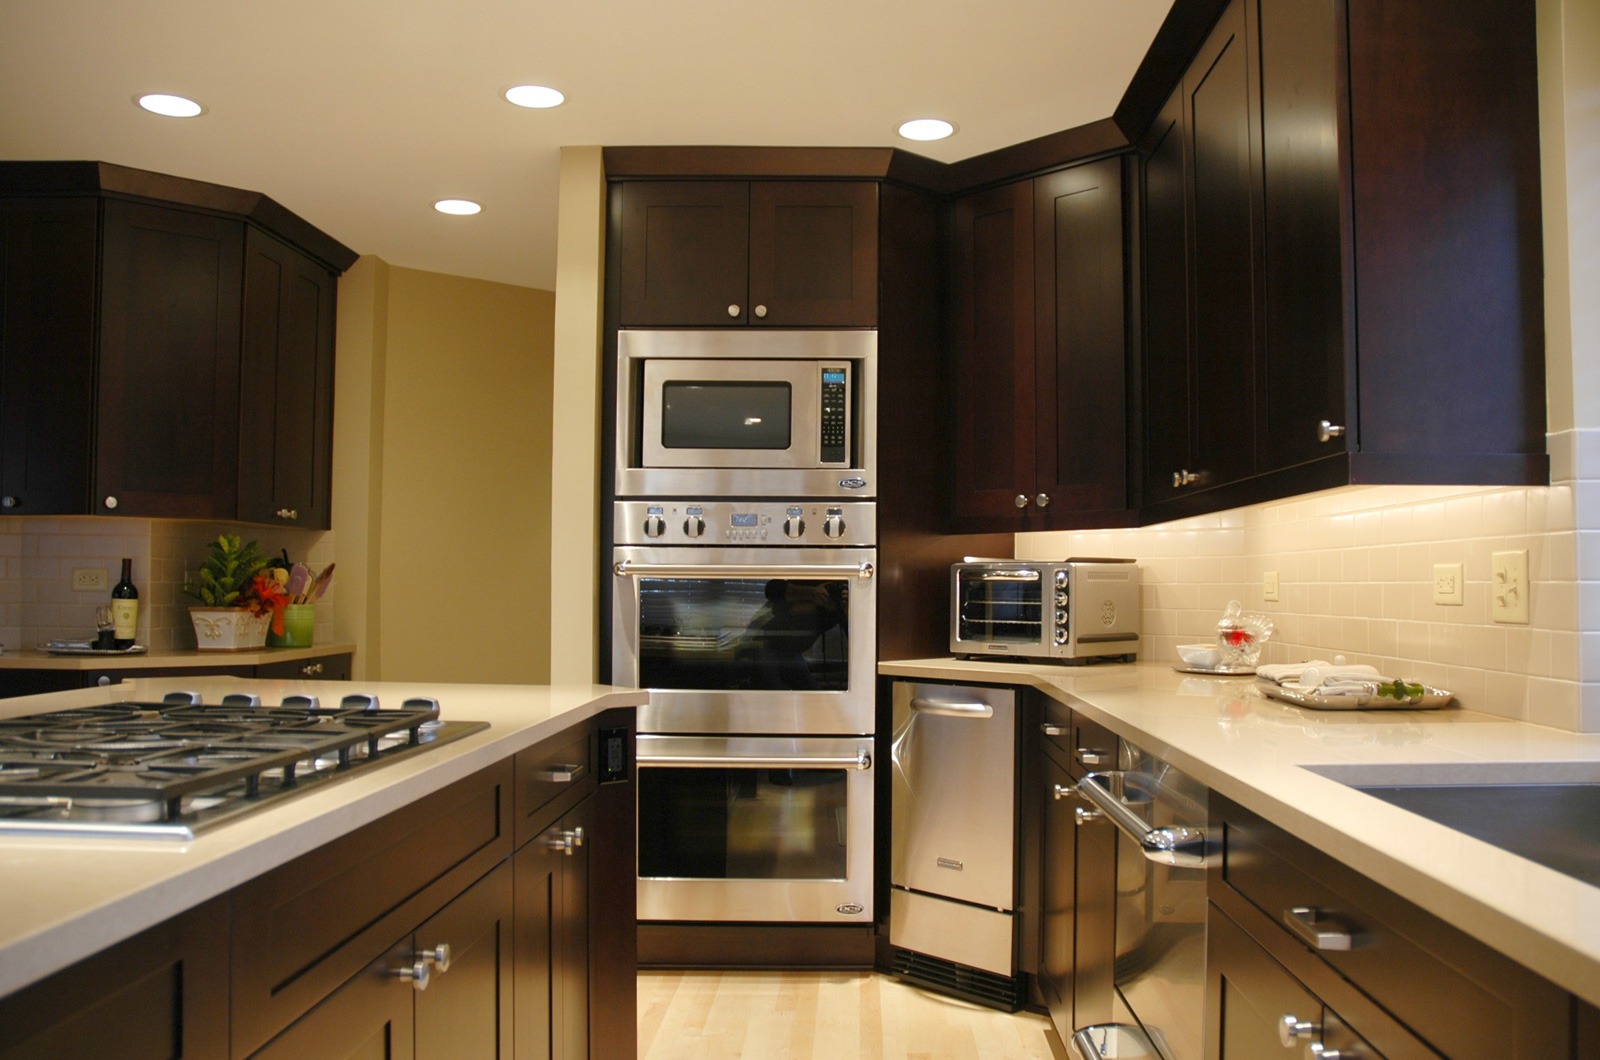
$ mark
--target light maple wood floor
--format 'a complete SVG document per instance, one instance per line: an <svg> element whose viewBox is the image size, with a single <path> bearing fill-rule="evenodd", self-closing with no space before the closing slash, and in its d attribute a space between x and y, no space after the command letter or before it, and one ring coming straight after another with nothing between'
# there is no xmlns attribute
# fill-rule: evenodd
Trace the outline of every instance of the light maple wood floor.
<svg viewBox="0 0 1600 1060"><path fill-rule="evenodd" d="M640 1060L941 1060L1053 1060L1044 1017L1026 1013L1010 1014L918 989L875 973L828 972L641 971L638 977Z"/></svg>

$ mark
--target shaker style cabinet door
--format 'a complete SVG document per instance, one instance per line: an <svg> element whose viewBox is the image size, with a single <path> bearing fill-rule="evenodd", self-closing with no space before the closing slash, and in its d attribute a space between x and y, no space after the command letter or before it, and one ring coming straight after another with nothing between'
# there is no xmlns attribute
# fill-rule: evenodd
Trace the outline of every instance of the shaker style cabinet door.
<svg viewBox="0 0 1600 1060"><path fill-rule="evenodd" d="M516 938L514 943L515 1051L519 1060L581 1060L589 1055L589 844L594 838L594 796L590 796L520 849L513 857Z"/></svg>
<svg viewBox="0 0 1600 1060"><path fill-rule="evenodd" d="M723 326L748 322L749 186L746 182L712 181L644 181L621 184L620 320L623 326Z"/></svg>
<svg viewBox="0 0 1600 1060"><path fill-rule="evenodd" d="M413 954L433 962L428 987L415 994L415 1044L417 1060L509 1060L512 1056L512 867L508 860L416 929Z"/></svg>
<svg viewBox="0 0 1600 1060"><path fill-rule="evenodd" d="M326 269L275 238L253 228L247 233L245 249L239 452L238 519L324 530L330 525L331 454L334 373L335 277Z"/></svg>
<svg viewBox="0 0 1600 1060"><path fill-rule="evenodd" d="M749 324L784 327L873 326L877 325L877 185L869 182L772 182L753 182L750 193L750 223Z"/></svg>
<svg viewBox="0 0 1600 1060"><path fill-rule="evenodd" d="M239 414L240 325L244 222L108 198L104 204L96 493L91 511L100 515L232 518L236 509Z"/></svg>

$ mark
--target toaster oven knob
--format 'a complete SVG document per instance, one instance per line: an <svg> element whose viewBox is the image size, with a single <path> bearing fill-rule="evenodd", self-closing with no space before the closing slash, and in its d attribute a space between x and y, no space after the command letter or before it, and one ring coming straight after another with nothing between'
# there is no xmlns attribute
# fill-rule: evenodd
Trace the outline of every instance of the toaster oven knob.
<svg viewBox="0 0 1600 1060"><path fill-rule="evenodd" d="M1067 585L1068 581L1068 575L1066 569L1056 569L1054 576L1055 585L1060 589L1064 589Z"/></svg>
<svg viewBox="0 0 1600 1060"><path fill-rule="evenodd" d="M683 529L686 536L690 538L698 538L704 533L705 527L704 519L697 515L690 515L684 520Z"/></svg>
<svg viewBox="0 0 1600 1060"><path fill-rule="evenodd" d="M843 536L845 529L845 521L842 514L835 513L827 516L824 521L823 528L825 536L831 539L837 539Z"/></svg>
<svg viewBox="0 0 1600 1060"><path fill-rule="evenodd" d="M1059 646L1066 645L1068 636L1066 628L1057 628L1054 634L1054 643Z"/></svg>
<svg viewBox="0 0 1600 1060"><path fill-rule="evenodd" d="M1058 590L1055 594L1054 602L1059 607L1064 607L1068 604L1069 598L1068 594L1063 590Z"/></svg>
<svg viewBox="0 0 1600 1060"><path fill-rule="evenodd" d="M796 515L789 515L783 523L783 530L786 536L792 539L801 537L805 531L805 522L802 516Z"/></svg>
<svg viewBox="0 0 1600 1060"><path fill-rule="evenodd" d="M643 529L647 538L658 538L662 536L665 530L665 522L664 517L658 514L650 514L644 519Z"/></svg>
<svg viewBox="0 0 1600 1060"><path fill-rule="evenodd" d="M1068 624L1068 613L1065 608L1055 610L1055 622L1058 628L1066 628Z"/></svg>

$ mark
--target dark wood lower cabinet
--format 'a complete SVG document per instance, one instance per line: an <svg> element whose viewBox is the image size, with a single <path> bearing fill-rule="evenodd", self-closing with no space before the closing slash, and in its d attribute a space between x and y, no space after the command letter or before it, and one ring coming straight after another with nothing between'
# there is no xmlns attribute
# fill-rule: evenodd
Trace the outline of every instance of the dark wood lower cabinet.
<svg viewBox="0 0 1600 1060"><path fill-rule="evenodd" d="M181 666L146 668L110 667L91 669L12 669L0 670L0 698L120 683L130 679L181 676L210 677L224 676L294 680L350 680L353 670L353 654L346 652L255 665L227 663L208 667Z"/></svg>
<svg viewBox="0 0 1600 1060"><path fill-rule="evenodd" d="M412 947L409 938L384 954L296 1023L255 1054L256 1060L302 1060L307 1057L337 1057L355 1060L410 1060L415 1054L412 1027L413 988L394 974L396 969L409 963Z"/></svg>
<svg viewBox="0 0 1600 1060"><path fill-rule="evenodd" d="M508 1060L513 1056L512 1015L512 864L506 861L416 930L412 940L412 958L432 962L427 988L414 991L415 1054L421 1060L470 1060Z"/></svg>
<svg viewBox="0 0 1600 1060"><path fill-rule="evenodd" d="M588 924L589 842L594 835L593 796L550 825L515 855L516 983L515 1040L519 1059L589 1056Z"/></svg>

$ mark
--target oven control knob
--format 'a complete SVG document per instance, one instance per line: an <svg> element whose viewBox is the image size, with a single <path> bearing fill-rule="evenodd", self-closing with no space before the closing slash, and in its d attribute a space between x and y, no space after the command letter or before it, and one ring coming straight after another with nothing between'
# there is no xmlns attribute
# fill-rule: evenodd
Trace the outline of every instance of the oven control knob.
<svg viewBox="0 0 1600 1060"><path fill-rule="evenodd" d="M805 533L806 525L803 517L799 515L790 515L784 519L783 530L787 537L793 539L801 537Z"/></svg>
<svg viewBox="0 0 1600 1060"><path fill-rule="evenodd" d="M665 521L663 516L658 514L650 514L644 519L643 529L647 538L658 538L662 536L665 530Z"/></svg>
<svg viewBox="0 0 1600 1060"><path fill-rule="evenodd" d="M824 535L831 539L837 539L843 536L846 524L843 515L839 513L833 513L826 517L823 526Z"/></svg>
<svg viewBox="0 0 1600 1060"><path fill-rule="evenodd" d="M686 536L690 538L700 538L705 531L705 523L703 517L696 515L690 515L684 520L683 529Z"/></svg>

